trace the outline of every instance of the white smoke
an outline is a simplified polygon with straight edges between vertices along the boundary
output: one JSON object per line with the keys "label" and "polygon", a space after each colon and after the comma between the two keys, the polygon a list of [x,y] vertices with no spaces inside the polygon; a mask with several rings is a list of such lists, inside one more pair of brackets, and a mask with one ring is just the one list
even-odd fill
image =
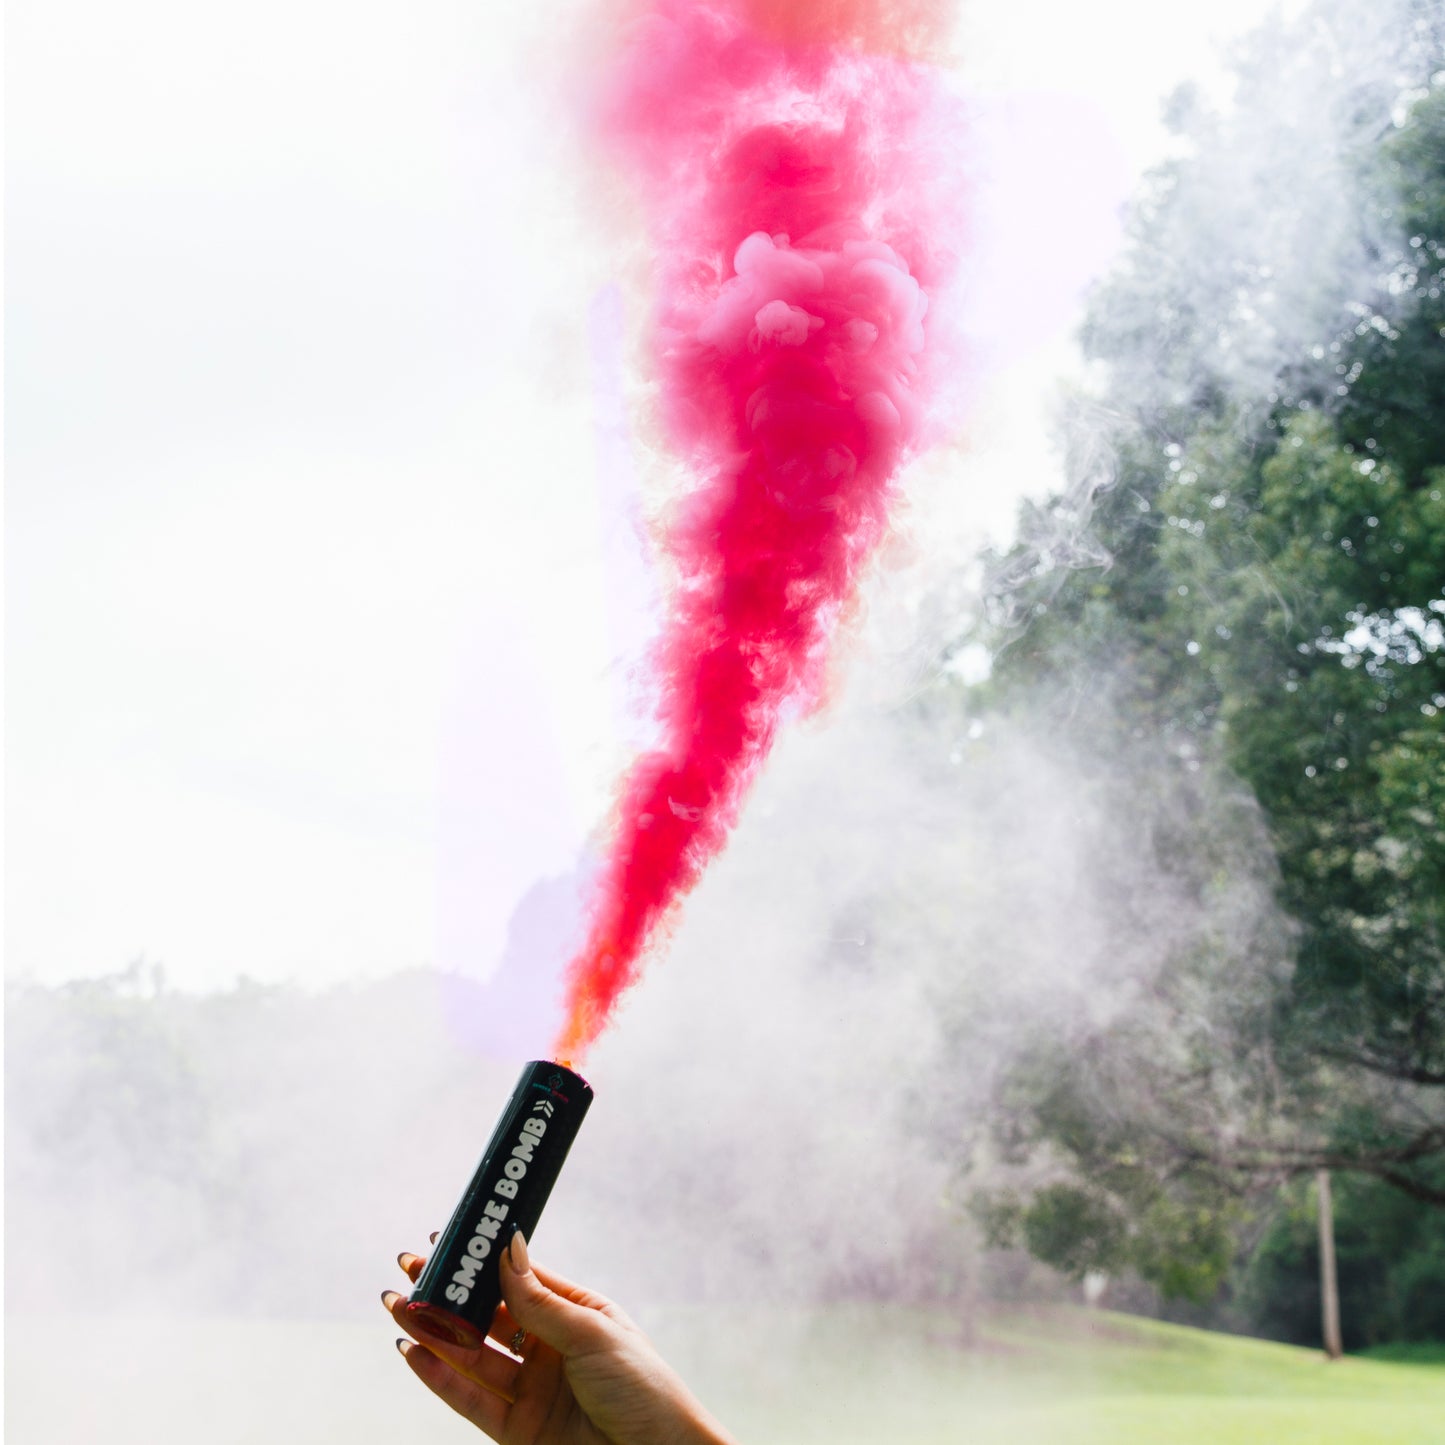
{"label": "white smoke", "polygon": [[[1256,813],[1240,798],[1218,840],[1237,864],[1230,890],[1200,893],[1150,846],[1156,829],[1189,832],[1193,793],[1139,798],[1130,760],[1063,726],[974,721],[941,690],[877,676],[875,653],[831,711],[782,740],[727,851],[683,910],[673,940],[588,1066],[598,1099],[538,1234],[537,1256],[647,1314],[664,1305],[815,1302],[863,1295],[939,1299],[962,1312],[976,1287],[977,1259],[962,1205],[991,1087],[1039,1017],[1095,1025],[1140,1004],[1167,958],[1225,929],[1247,942],[1280,926],[1269,899],[1269,858]],[[389,1257],[441,1226],[493,1123],[519,1062],[469,1052],[441,1010],[465,995],[424,971],[314,996],[279,987],[178,995],[140,970],[110,986],[12,992],[7,1043],[8,1302],[12,1315],[11,1425],[31,1441],[154,1439],[157,1432],[253,1440],[273,1398],[291,1411],[275,1433],[290,1438],[369,1438],[414,1420],[413,1385],[391,1358],[375,1292],[399,1281]],[[1223,314],[1231,321],[1207,340],[1213,370],[1240,391],[1265,386],[1368,277],[1371,240],[1352,211],[1349,142],[1360,105],[1387,120],[1439,9],[1331,3],[1252,42],[1234,110],[1205,125],[1154,302],[1109,324],[1140,339],[1122,368],[1141,399],[1189,387],[1148,339],[1162,310],[1190,301],[1178,324]],[[140,1401],[132,1417],[95,1421],[65,1368],[99,1334],[109,1351],[90,1379],[92,1399]],[[168,1335],[212,1341],[213,1374],[176,1381],[163,1356]],[[964,599],[898,647],[906,679],[952,629]],[[890,638],[911,624],[891,611],[908,578],[881,577],[872,601]],[[262,1348],[221,1317],[284,1319]],[[218,1420],[215,1399],[241,1379],[255,1391]],[[331,1321],[334,1355],[298,1322]]]}

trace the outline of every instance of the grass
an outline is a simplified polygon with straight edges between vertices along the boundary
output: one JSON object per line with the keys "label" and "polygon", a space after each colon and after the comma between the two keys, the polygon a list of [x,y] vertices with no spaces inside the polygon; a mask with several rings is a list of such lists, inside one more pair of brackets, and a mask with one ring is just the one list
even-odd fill
{"label": "grass", "polygon": [[1362,1352],[1364,1358],[1410,1364],[1445,1366],[1445,1342],[1405,1343],[1378,1346]]}
{"label": "grass", "polygon": [[1044,1442],[1048,1445],[1207,1445],[1445,1445],[1445,1370],[1439,1363],[1410,1363],[1353,1357],[1331,1365],[1316,1352],[1099,1312],[1055,1310],[997,1315],[965,1346],[950,1321],[875,1310],[837,1313],[802,1327],[787,1370],[751,1379],[693,1360],[693,1375],[718,1413],[755,1445],[889,1441],[924,1445]]}
{"label": "grass", "polygon": [[[645,1322],[694,1386],[745,1445],[1207,1445],[1445,1445],[1445,1350],[1418,1347],[1402,1359],[1354,1358],[1331,1365],[1315,1352],[1079,1309],[999,1313],[967,1342],[947,1315],[851,1306],[808,1317],[736,1311],[663,1313]],[[342,1441],[349,1445],[481,1445],[483,1437],[423,1395],[394,1353],[387,1323],[123,1320],[26,1317],[7,1329],[6,1426],[14,1445],[194,1445],[290,1445]]]}

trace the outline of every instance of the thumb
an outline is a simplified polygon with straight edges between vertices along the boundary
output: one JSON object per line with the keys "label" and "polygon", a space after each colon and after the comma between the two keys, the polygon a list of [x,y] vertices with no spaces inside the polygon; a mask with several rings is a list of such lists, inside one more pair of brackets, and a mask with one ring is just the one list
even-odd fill
{"label": "thumb", "polygon": [[532,1269],[524,1236],[519,1230],[512,1237],[500,1260],[500,1278],[504,1302],[516,1323],[564,1356],[571,1356],[598,1345],[607,1327],[606,1317],[598,1311],[568,1299],[549,1288]]}

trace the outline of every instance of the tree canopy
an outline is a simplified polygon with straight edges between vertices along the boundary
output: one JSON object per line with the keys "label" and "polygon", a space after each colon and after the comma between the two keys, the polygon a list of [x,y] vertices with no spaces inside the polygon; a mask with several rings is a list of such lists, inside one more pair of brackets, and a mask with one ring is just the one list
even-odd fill
{"label": "tree canopy", "polygon": [[[1047,1038],[1013,1075],[1001,1113],[1006,1133],[1056,1160],[1063,1174],[1025,1199],[987,1203],[985,1215],[1064,1269],[1135,1267],[1169,1294],[1207,1295],[1229,1267],[1228,1237],[1247,1186],[1324,1166],[1370,1175],[1421,1201],[1445,1206],[1445,94],[1439,14],[1407,4],[1391,66],[1332,87],[1319,59],[1264,40],[1242,61],[1234,114],[1223,120],[1183,95],[1173,107],[1181,154],[1151,179],[1123,266],[1096,294],[1084,332],[1085,349],[1109,379],[1090,407],[1089,452],[1113,458],[1107,485],[1026,510],[1018,544],[995,564],[995,673],[971,705],[1001,711],[1040,707],[1093,740],[1099,758],[1130,759],[1130,787],[1175,789],[1194,798],[1195,836],[1156,832],[1146,843],[1207,890],[1233,865],[1217,846],[1227,810],[1252,798],[1274,860],[1270,883],[1286,926],[1277,938],[1220,936],[1193,956],[1174,957],[1144,1004],[1063,1053]],[[1313,73],[1332,126],[1333,190],[1289,171],[1319,163],[1279,119],[1278,93],[1296,94]],[[1090,546],[1108,565],[1061,570],[1055,562],[1085,509]],[[1322,5],[1300,32],[1348,42],[1347,8]],[[1215,205],[1245,205],[1238,234],[1220,230]]]}

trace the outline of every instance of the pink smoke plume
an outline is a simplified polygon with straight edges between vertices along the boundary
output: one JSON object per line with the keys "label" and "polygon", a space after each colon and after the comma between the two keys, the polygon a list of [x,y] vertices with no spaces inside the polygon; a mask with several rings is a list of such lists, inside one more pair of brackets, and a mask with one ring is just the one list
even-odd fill
{"label": "pink smoke plume", "polygon": [[659,924],[721,848],[783,716],[821,701],[828,640],[853,597],[860,573],[885,532],[901,465],[932,437],[942,361],[928,302],[951,273],[959,191],[940,139],[940,115],[948,110],[936,72],[904,55],[932,31],[939,6],[916,4],[888,25],[879,5],[857,0],[790,6],[764,0],[658,0],[632,26],[601,112],[603,132],[643,199],[656,256],[657,300],[650,341],[665,435],[694,480],[661,541],[677,581],[652,662],[661,739],[626,775],[581,949],[567,971],[566,1015],[554,1056],[578,1059],[605,1026]]}

